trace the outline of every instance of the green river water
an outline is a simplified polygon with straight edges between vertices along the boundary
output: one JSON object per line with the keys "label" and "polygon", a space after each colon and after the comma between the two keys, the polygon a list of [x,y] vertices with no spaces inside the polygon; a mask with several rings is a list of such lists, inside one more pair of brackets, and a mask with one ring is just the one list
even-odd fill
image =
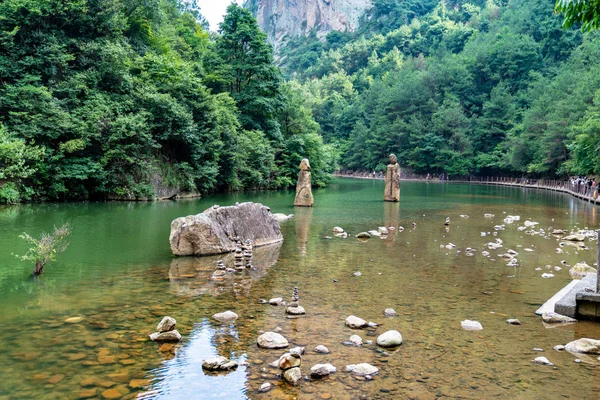
{"label": "green river water", "polygon": [[[594,264],[596,243],[587,243],[589,250],[566,246],[558,253],[558,238],[517,229],[527,220],[540,223],[534,229],[600,228],[600,216],[596,207],[560,193],[496,186],[438,183],[402,182],[400,204],[383,203],[383,181],[337,179],[326,188],[315,191],[315,208],[294,208],[292,191],[246,193],[175,202],[41,204],[0,208],[0,399],[154,398],[167,399],[432,399],[437,398],[598,399],[600,391],[600,361],[553,350],[553,346],[583,337],[600,339],[600,324],[586,322],[547,328],[534,312],[545,301],[570,281],[569,266],[581,261]],[[171,255],[168,241],[170,222],[177,217],[198,213],[215,204],[223,206],[245,201],[261,202],[276,212],[296,214],[292,220],[282,223],[283,245],[255,250],[255,270],[233,275],[222,283],[208,280],[219,257],[177,258]],[[292,346],[306,346],[301,368],[304,376],[315,363],[332,363],[339,370],[323,380],[304,379],[295,388],[281,381],[281,371],[268,365],[285,351],[258,349],[256,336],[279,327]],[[33,265],[17,260],[11,253],[24,254],[27,245],[17,236],[24,231],[34,236],[70,221],[73,231],[70,246],[36,281],[29,278]],[[401,332],[405,342],[398,348],[384,352],[373,343],[351,348],[342,343],[355,333],[367,341],[392,328]],[[147,338],[165,314],[175,318],[183,340],[176,345],[160,346]],[[299,287],[300,303],[308,313],[297,319],[286,318],[284,308],[262,304],[258,300],[282,297],[288,301],[294,286]],[[221,354],[243,364],[228,374],[206,374],[201,361]],[[342,371],[345,365],[364,362],[377,366],[380,372],[368,381]],[[359,241],[354,234],[383,226],[404,227],[383,238]],[[381,324],[378,328],[353,331],[343,324],[349,314]],[[232,325],[222,325],[210,317],[215,313],[231,309],[241,317]],[[511,267],[497,255],[511,249],[518,251],[519,266]],[[485,327],[480,331],[464,331],[459,323],[466,319],[477,320]],[[502,224],[507,215],[517,215],[521,218],[493,236],[494,226]],[[484,244],[501,237],[504,248],[489,251]],[[350,235],[346,240],[332,235],[333,226],[343,227]],[[531,363],[536,356],[546,356],[555,366],[542,366]],[[313,350],[319,343],[328,347],[331,354],[317,354]],[[399,316],[386,318],[382,312],[391,306]],[[274,387],[263,394],[258,388],[267,381]],[[507,325],[507,318],[519,318],[521,326]],[[82,317],[78,323],[64,322],[71,317]],[[542,279],[541,273],[554,273],[554,278]],[[475,248],[473,257],[467,254],[466,247]],[[451,217],[451,225],[444,227],[445,217]]]}

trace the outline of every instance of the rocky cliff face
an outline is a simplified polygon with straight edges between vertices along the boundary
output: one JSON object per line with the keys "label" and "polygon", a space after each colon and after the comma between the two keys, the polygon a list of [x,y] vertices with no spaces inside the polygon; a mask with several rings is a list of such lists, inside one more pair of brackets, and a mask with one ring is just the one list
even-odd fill
{"label": "rocky cliff face", "polygon": [[286,35],[292,36],[305,35],[314,29],[321,38],[332,30],[343,31],[354,31],[358,27],[359,19],[367,9],[371,8],[373,0],[246,0],[245,5],[257,19],[260,26],[267,34],[270,41],[277,49]]}

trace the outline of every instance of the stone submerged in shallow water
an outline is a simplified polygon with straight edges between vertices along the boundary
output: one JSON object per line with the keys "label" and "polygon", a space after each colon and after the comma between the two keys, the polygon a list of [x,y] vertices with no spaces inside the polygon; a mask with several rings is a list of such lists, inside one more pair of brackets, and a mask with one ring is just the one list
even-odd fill
{"label": "stone submerged in shallow water", "polygon": [[337,368],[335,367],[331,364],[317,364],[312,367],[311,366],[310,373],[311,377],[316,378],[321,378],[326,376],[337,371]]}
{"label": "stone submerged in shallow water", "polygon": [[353,329],[358,329],[366,327],[368,325],[367,321],[364,320],[358,317],[352,315],[348,317],[347,317],[345,321],[346,326],[347,326]]}
{"label": "stone submerged in shallow water", "polygon": [[66,323],[75,324],[81,322],[83,319],[83,317],[69,317],[71,318],[67,318],[64,322]]}
{"label": "stone submerged in shallow water", "polygon": [[169,316],[165,316],[159,323],[156,328],[157,332],[161,332],[159,333],[171,331],[175,328],[176,324],[176,320],[173,318]]}
{"label": "stone submerged in shallow water", "polygon": [[373,375],[378,373],[379,369],[376,367],[367,363],[361,363],[359,364],[351,364],[346,366],[345,369],[346,372],[350,372],[353,374],[358,376]]}
{"label": "stone submerged in shallow water", "polygon": [[293,214],[285,215],[287,214],[279,213],[274,213],[273,215],[279,222],[283,222],[289,220],[293,218]]}
{"label": "stone submerged in shallow water", "polygon": [[535,364],[544,365],[548,365],[550,366],[555,365],[549,361],[546,357],[538,357],[533,360],[532,360]]}
{"label": "stone submerged in shallow water", "polygon": [[300,381],[302,377],[301,375],[301,371],[299,367],[297,367],[286,370],[283,375],[286,381],[288,381],[290,384],[295,385]]}
{"label": "stone submerged in shallow water", "polygon": [[351,335],[348,343],[349,345],[358,346],[362,346],[363,342],[362,338],[360,336],[356,335]]}
{"label": "stone submerged in shallow water", "polygon": [[394,330],[390,330],[378,336],[377,340],[377,344],[382,347],[395,347],[401,345],[403,341],[402,335],[398,331]]}
{"label": "stone submerged in shallow water", "polygon": [[517,319],[507,319],[506,322],[511,325],[521,325],[521,322]]}
{"label": "stone submerged in shallow water", "polygon": [[384,315],[387,316],[397,316],[397,312],[392,308],[386,308],[384,311]]}
{"label": "stone submerged in shallow water", "polygon": [[306,313],[305,309],[301,306],[294,307],[290,306],[288,306],[287,308],[286,306],[285,312],[290,315],[302,315],[306,314]]}
{"label": "stone submerged in shallow water", "polygon": [[367,232],[361,232],[356,235],[356,238],[363,239],[367,239],[371,237],[371,235]]}
{"label": "stone submerged in shallow water", "polygon": [[286,353],[279,359],[278,366],[281,370],[287,370],[291,368],[300,367],[301,365],[301,359],[300,354],[296,353]]}
{"label": "stone submerged in shallow water", "polygon": [[575,353],[600,354],[600,340],[598,340],[587,338],[577,339],[566,344],[565,349],[566,351]]}
{"label": "stone submerged in shallow water", "polygon": [[461,322],[461,327],[466,330],[483,330],[482,324],[477,321],[469,320],[464,320],[462,321]]}
{"label": "stone submerged in shallow water", "polygon": [[171,330],[173,331],[161,332],[155,332],[149,335],[150,339],[156,342],[178,342],[180,341],[182,337],[180,333],[176,330]]}
{"label": "stone submerged in shallow water", "polygon": [[288,341],[281,335],[277,333],[273,332],[266,332],[257,338],[257,343],[259,347],[271,349],[276,349],[288,347],[289,345]]}
{"label": "stone submerged in shallow water", "polygon": [[259,391],[264,393],[269,391],[272,387],[272,384],[268,382],[265,382],[260,386]]}
{"label": "stone submerged in shallow water", "polygon": [[276,297],[278,298],[273,298],[269,300],[269,304],[272,305],[276,306],[282,303],[283,301],[284,300],[280,297]]}
{"label": "stone submerged in shallow water", "polygon": [[543,322],[548,323],[573,323],[577,322],[577,320],[573,318],[553,312],[547,312],[542,314],[542,318]]}
{"label": "stone submerged in shallow water", "polygon": [[325,346],[323,345],[319,345],[315,348],[315,352],[323,354],[328,354],[330,353],[329,349]]}
{"label": "stone submerged in shallow water", "polygon": [[580,233],[576,233],[564,237],[560,240],[569,241],[584,241],[585,239],[585,235]]}
{"label": "stone submerged in shallow water", "polygon": [[569,271],[570,275],[574,278],[581,278],[589,274],[594,274],[598,271],[593,267],[584,262],[580,262],[571,267]]}
{"label": "stone submerged in shallow water", "polygon": [[222,356],[218,356],[214,358],[207,360],[203,360],[202,368],[208,371],[225,371],[237,368],[238,367],[238,363],[234,361],[230,360]]}
{"label": "stone submerged in shallow water", "polygon": [[227,310],[227,311],[219,313],[213,314],[213,318],[220,322],[224,323],[233,322],[237,320],[238,319],[238,315],[230,310]]}

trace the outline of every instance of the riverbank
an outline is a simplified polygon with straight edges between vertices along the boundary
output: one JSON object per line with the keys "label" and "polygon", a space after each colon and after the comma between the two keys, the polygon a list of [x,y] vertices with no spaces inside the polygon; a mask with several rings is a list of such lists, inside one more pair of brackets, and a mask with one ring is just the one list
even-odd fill
{"label": "riverbank", "polygon": [[[428,179],[421,177],[401,177],[401,181],[425,182],[436,183],[461,183],[508,186],[547,190],[567,193],[582,200],[590,202],[594,204],[599,204],[600,200],[599,196],[594,197],[594,191],[589,191],[585,185],[574,185],[567,181],[526,179],[502,177],[473,177],[469,180],[452,180]],[[369,174],[338,174],[333,177],[362,179],[383,180],[383,177],[379,176],[374,177]],[[596,195],[598,189],[595,189]]]}

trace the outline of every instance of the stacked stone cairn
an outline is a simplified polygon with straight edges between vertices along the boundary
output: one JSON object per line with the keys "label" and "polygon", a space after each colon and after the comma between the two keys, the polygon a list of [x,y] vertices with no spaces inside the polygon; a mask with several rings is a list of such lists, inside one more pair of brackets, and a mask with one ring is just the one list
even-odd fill
{"label": "stacked stone cairn", "polygon": [[306,313],[304,308],[303,307],[299,305],[299,295],[298,288],[294,287],[291,301],[287,307],[286,308],[286,313],[292,315],[302,315]]}
{"label": "stacked stone cairn", "polygon": [[153,341],[161,343],[164,342],[176,342],[180,341],[182,337],[176,329],[175,331],[176,321],[173,317],[165,316],[157,326],[157,331],[149,335],[150,339]]}
{"label": "stacked stone cairn", "polygon": [[251,240],[247,239],[243,245],[241,247],[243,251],[243,255],[245,260],[245,267],[247,268],[251,268],[252,266],[251,261],[252,263],[252,252],[253,248]]}
{"label": "stacked stone cairn", "polygon": [[210,279],[217,281],[223,281],[226,274],[226,267],[223,261],[224,260],[218,260],[216,264],[216,269],[213,273]]}
{"label": "stacked stone cairn", "polygon": [[236,271],[240,271],[244,270],[245,267],[244,256],[242,248],[242,242],[238,239],[237,243],[234,256],[234,264]]}
{"label": "stacked stone cairn", "polygon": [[284,354],[279,360],[279,367],[283,372],[283,378],[291,384],[296,385],[300,381],[302,377],[300,368],[301,364],[301,351],[298,349],[293,349],[288,353]]}

